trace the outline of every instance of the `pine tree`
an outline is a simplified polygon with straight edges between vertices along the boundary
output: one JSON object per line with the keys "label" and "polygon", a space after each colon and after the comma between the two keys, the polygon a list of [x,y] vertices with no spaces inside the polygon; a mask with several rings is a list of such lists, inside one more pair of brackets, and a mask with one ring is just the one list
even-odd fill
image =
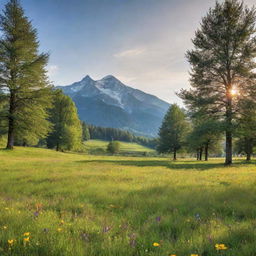
{"label": "pine tree", "polygon": [[82,122],[82,137],[83,141],[86,141],[90,140],[90,133],[88,125],[87,126],[85,122]]}
{"label": "pine tree", "polygon": [[54,93],[53,107],[50,112],[50,120],[53,126],[52,131],[49,135],[47,139],[47,144],[49,148],[56,148],[57,151],[72,150],[76,150],[80,149],[82,140],[82,128],[81,123],[78,117],[76,106],[70,97],[63,94],[62,90],[56,90]]}
{"label": "pine tree", "polygon": [[256,13],[255,8],[250,9],[245,7],[243,3],[236,0],[226,0],[222,3],[216,2],[215,8],[209,10],[208,14],[202,19],[201,28],[196,31],[195,39],[193,39],[194,49],[187,52],[187,57],[192,67],[191,74],[191,80],[192,90],[184,90],[179,94],[184,100],[189,108],[193,107],[199,111],[204,111],[218,115],[225,125],[226,143],[226,158],[225,163],[228,165],[232,163],[232,139],[234,132],[234,122],[237,116],[237,105],[242,98],[249,97],[255,97],[255,86],[253,86],[255,77],[254,70],[256,67],[255,59],[256,49],[256,42],[255,29]]}
{"label": "pine tree", "polygon": [[249,161],[251,160],[251,156],[253,153],[253,147],[256,146],[256,102],[252,101],[248,99],[243,101],[239,103],[240,112],[239,110],[240,113],[238,121],[236,135],[238,138],[237,142],[236,140],[237,151],[242,152],[246,154],[246,160]]}
{"label": "pine tree", "polygon": [[157,150],[161,153],[173,153],[173,160],[177,160],[177,152],[184,144],[187,132],[188,132],[189,125],[187,121],[186,122],[186,117],[184,112],[177,104],[173,104],[169,109],[164,119],[161,127],[159,133],[159,142]]}
{"label": "pine tree", "polygon": [[50,87],[48,83],[45,69],[48,59],[48,54],[38,54],[39,43],[37,39],[37,33],[28,19],[25,15],[22,8],[17,0],[10,0],[6,5],[3,13],[0,17],[0,28],[2,32],[0,43],[0,81],[1,101],[6,103],[9,106],[5,109],[5,113],[2,117],[7,119],[8,123],[8,135],[7,148],[12,149],[18,135],[26,133],[25,138],[30,130],[31,133],[37,128],[33,136],[37,136],[41,137],[47,134],[49,126],[45,120],[47,116],[47,109],[50,104]]}

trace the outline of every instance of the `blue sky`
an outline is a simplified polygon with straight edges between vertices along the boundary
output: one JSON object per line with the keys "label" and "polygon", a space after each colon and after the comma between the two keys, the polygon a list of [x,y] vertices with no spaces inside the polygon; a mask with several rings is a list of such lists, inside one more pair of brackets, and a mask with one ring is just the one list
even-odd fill
{"label": "blue sky", "polygon": [[[199,25],[201,18],[215,2],[214,0],[21,0],[27,16],[32,20],[33,25],[37,28],[42,51],[50,52],[49,72],[50,78],[56,85],[66,85],[81,80],[87,73],[95,80],[110,74],[115,76],[126,84],[157,96],[171,103],[180,102],[175,92],[188,87],[188,75],[189,67],[184,56],[186,51],[192,47],[191,39]],[[250,7],[256,0],[245,0]],[[0,0],[1,9],[7,1]]]}

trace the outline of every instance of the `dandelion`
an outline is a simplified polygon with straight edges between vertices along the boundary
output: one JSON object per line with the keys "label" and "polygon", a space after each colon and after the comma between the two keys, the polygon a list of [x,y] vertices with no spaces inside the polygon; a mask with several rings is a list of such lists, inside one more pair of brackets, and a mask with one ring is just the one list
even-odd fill
{"label": "dandelion", "polygon": [[226,250],[229,248],[224,244],[216,244],[215,246],[216,250]]}
{"label": "dandelion", "polygon": [[153,244],[154,247],[159,247],[161,245],[159,243],[155,242]]}
{"label": "dandelion", "polygon": [[191,254],[191,256],[200,256],[197,254]]}
{"label": "dandelion", "polygon": [[60,228],[58,228],[57,231],[60,232],[63,230]]}
{"label": "dandelion", "polygon": [[11,247],[14,243],[14,239],[10,239],[9,241],[8,239],[8,243]]}
{"label": "dandelion", "polygon": [[63,225],[64,224],[64,220],[62,220],[59,222]]}
{"label": "dandelion", "polygon": [[3,226],[3,228],[5,231],[8,227],[7,226]]}
{"label": "dandelion", "polygon": [[30,237],[25,237],[24,239],[23,237],[23,242],[24,246],[26,246],[28,242],[29,244],[30,240]]}
{"label": "dandelion", "polygon": [[30,232],[26,232],[22,235],[25,236],[30,236]]}

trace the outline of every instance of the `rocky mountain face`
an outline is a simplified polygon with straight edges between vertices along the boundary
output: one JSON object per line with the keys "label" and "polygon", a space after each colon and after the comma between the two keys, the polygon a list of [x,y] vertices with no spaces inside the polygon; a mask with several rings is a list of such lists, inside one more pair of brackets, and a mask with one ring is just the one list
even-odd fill
{"label": "rocky mountain face", "polygon": [[125,85],[113,76],[107,76],[100,80],[95,81],[87,75],[80,81],[67,86],[58,86],[64,93],[72,98],[77,107],[80,119],[86,122],[97,126],[110,127],[124,129],[139,135],[154,137],[157,133],[166,112],[169,107],[168,103],[156,97]]}

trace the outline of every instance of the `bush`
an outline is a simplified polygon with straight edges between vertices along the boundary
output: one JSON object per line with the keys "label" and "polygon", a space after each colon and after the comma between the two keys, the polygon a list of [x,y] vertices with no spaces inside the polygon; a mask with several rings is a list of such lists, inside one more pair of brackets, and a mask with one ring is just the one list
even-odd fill
{"label": "bush", "polygon": [[109,142],[109,143],[107,147],[107,151],[112,154],[115,154],[120,152],[120,143],[117,141],[113,141]]}

